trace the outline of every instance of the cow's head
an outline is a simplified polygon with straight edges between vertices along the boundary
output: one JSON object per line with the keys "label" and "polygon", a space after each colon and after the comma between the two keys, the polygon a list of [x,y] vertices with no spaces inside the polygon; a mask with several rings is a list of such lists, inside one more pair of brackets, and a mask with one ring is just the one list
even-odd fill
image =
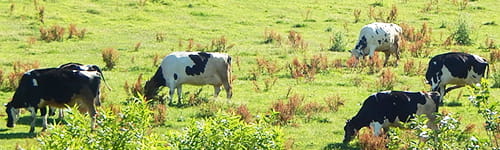
{"label": "cow's head", "polygon": [[344,127],[344,133],[345,131],[343,142],[344,144],[348,144],[354,137],[355,136],[358,129],[356,129],[356,128],[353,124],[351,120],[347,120],[346,123],[346,125]]}
{"label": "cow's head", "polygon": [[437,108],[440,104],[442,102],[440,101],[441,99],[441,94],[437,91],[432,91],[428,93],[427,94],[436,105]]}
{"label": "cow's head", "polygon": [[166,81],[163,75],[163,71],[161,66],[160,66],[154,76],[148,81],[146,83],[144,87],[144,95],[146,99],[147,100],[152,99],[157,95],[158,91],[161,86],[166,86]]}
{"label": "cow's head", "polygon": [[7,103],[9,104],[5,104],[6,108],[6,113],[8,117],[7,123],[7,127],[10,127],[11,128],[15,126],[15,124],[14,124],[19,118],[19,109],[14,108],[11,104],[12,103]]}
{"label": "cow's head", "polygon": [[357,49],[353,49],[349,52],[351,52],[351,56],[357,58],[355,59],[359,59],[361,57],[365,56],[365,55],[362,50]]}

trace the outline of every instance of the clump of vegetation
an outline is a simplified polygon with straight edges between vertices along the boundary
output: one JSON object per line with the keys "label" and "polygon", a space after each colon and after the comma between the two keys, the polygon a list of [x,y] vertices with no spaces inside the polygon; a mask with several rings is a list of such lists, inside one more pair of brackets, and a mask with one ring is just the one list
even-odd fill
{"label": "clump of vegetation", "polygon": [[340,108],[342,106],[344,106],[346,100],[343,98],[337,95],[334,96],[326,97],[324,100],[327,106],[329,111],[333,112],[337,112]]}
{"label": "clump of vegetation", "polygon": [[262,73],[264,73],[269,75],[273,75],[277,72],[281,70],[279,69],[281,68],[277,67],[277,62],[273,61],[269,60],[271,59],[266,59],[262,57],[258,57],[256,58],[257,66],[257,70]]}
{"label": "clump of vegetation", "polygon": [[203,88],[199,88],[196,92],[192,93],[192,94],[188,92],[187,92],[183,95],[189,95],[187,96],[188,98],[188,105],[193,106],[197,106],[208,102],[208,98],[202,96],[201,93],[203,90]]}
{"label": "clump of vegetation", "polygon": [[266,29],[264,32],[264,41],[263,43],[267,44],[271,43],[275,43],[277,46],[281,46],[282,42],[282,37],[279,33],[274,30],[270,30]]}
{"label": "clump of vegetation", "polygon": [[48,29],[46,29],[42,27],[41,26],[39,30],[40,32],[40,38],[41,40],[45,40],[46,42],[57,41],[62,41],[64,36],[65,30],[63,27],[56,25],[55,25]]}
{"label": "clump of vegetation", "polygon": [[354,23],[356,23],[360,21],[361,10],[359,9],[354,9],[353,12],[354,19]]}
{"label": "clump of vegetation", "polygon": [[307,49],[308,45],[303,38],[301,34],[293,30],[291,30],[288,36],[289,42],[292,48],[296,50],[303,50]]}
{"label": "clump of vegetation", "polygon": [[500,50],[493,50],[491,51],[490,52],[490,62],[494,63],[495,62],[500,61]]}
{"label": "clump of vegetation", "polygon": [[333,36],[333,37],[330,38],[330,43],[332,46],[327,50],[334,51],[342,52],[346,50],[346,46],[348,42],[345,39],[345,34],[342,32],[335,32]]}
{"label": "clump of vegetation", "polygon": [[471,93],[469,100],[473,106],[477,108],[477,111],[481,116],[484,120],[484,128],[486,132],[489,139],[488,143],[491,143],[492,149],[500,148],[500,141],[498,137],[500,136],[500,114],[497,108],[497,103],[491,103],[490,98],[490,86],[488,80],[483,78],[481,81],[481,86],[468,86],[469,90]]}
{"label": "clump of vegetation", "polygon": [[43,25],[45,18],[45,14],[44,16],[45,12],[45,7],[43,6],[39,6],[41,7],[36,7],[38,10],[38,14],[39,20]]}
{"label": "clump of vegetation", "polygon": [[239,115],[240,116],[240,120],[245,122],[246,123],[251,123],[253,121],[253,117],[249,110],[248,111],[248,107],[245,105],[241,105],[239,106],[235,109],[230,109],[227,111],[233,114]]}
{"label": "clump of vegetation", "polygon": [[489,37],[487,37],[485,41],[485,47],[483,48],[488,49],[497,49],[498,47],[495,42],[495,40]]}
{"label": "clump of vegetation", "polygon": [[389,141],[386,134],[382,131],[380,134],[380,136],[377,136],[373,135],[373,129],[367,130],[366,129],[361,130],[359,134],[359,145],[361,149],[366,150],[386,150],[387,148],[386,146]]}
{"label": "clump of vegetation", "polygon": [[35,69],[39,68],[40,65],[38,61],[30,62],[26,62],[16,61],[12,63],[13,67],[13,72],[11,72],[7,75],[8,83],[6,88],[9,90],[16,90],[19,85],[19,81],[25,72],[29,71],[27,70]]}
{"label": "clump of vegetation", "polygon": [[104,50],[103,48],[102,55],[103,61],[104,61],[106,65],[106,69],[112,70],[116,65],[119,59],[119,53],[116,49],[112,48],[105,48]]}
{"label": "clump of vegetation", "polygon": [[0,88],[3,87],[3,83],[5,79],[4,78],[4,72],[1,68],[0,70]]}
{"label": "clump of vegetation", "polygon": [[225,36],[221,36],[220,38],[213,39],[210,48],[211,46],[212,51],[219,52],[227,52],[227,50],[228,50],[235,46],[235,44],[227,45],[227,38],[226,40]]}
{"label": "clump of vegetation", "polygon": [[377,82],[378,90],[392,90],[394,87],[396,83],[396,74],[389,69],[384,69],[381,74],[378,81]]}
{"label": "clump of vegetation", "polygon": [[371,59],[369,57],[370,61],[371,62],[366,63],[365,61],[364,64],[361,65],[364,66],[368,65],[370,72],[371,73],[375,73],[381,71],[383,67],[383,62],[381,58],[380,60],[379,52],[375,52],[375,53]]}
{"label": "clump of vegetation", "polygon": [[273,104],[272,109],[276,116],[275,121],[273,124],[280,125],[287,125],[294,117],[302,103],[304,99],[304,97],[296,94],[288,98],[288,103],[283,102],[283,100],[279,100],[279,101]]}
{"label": "clump of vegetation", "polygon": [[153,113],[154,123],[156,125],[163,125],[165,123],[167,114],[167,108],[165,104],[157,104],[159,105],[155,105],[153,109]]}
{"label": "clump of vegetation", "polygon": [[68,39],[71,39],[77,37],[80,39],[83,39],[84,38],[86,33],[86,29],[85,28],[80,30],[77,29],[76,24],[70,24],[68,28],[69,34]]}
{"label": "clump of vegetation", "polygon": [[194,121],[180,133],[175,133],[169,136],[168,135],[171,147],[179,149],[202,149],[209,148],[232,149],[283,149],[284,140],[283,139],[283,134],[280,128],[273,126],[267,122],[268,118],[258,118],[255,123],[249,124],[241,121],[239,116],[234,116],[222,113],[217,113],[214,117],[205,119],[202,121]]}
{"label": "clump of vegetation", "polygon": [[472,31],[470,25],[465,18],[464,19],[463,16],[458,19],[457,26],[456,30],[451,35],[456,43],[456,44],[461,45],[469,45],[473,44],[472,40],[470,36],[470,35]]}
{"label": "clump of vegetation", "polygon": [[398,14],[398,10],[397,6],[393,5],[389,13],[389,15],[386,19],[385,21],[388,22],[395,22],[397,19]]}
{"label": "clump of vegetation", "polygon": [[145,147],[155,149],[161,149],[166,148],[161,138],[153,132],[151,132],[152,125],[150,124],[152,116],[152,112],[143,100],[138,100],[131,104],[123,106],[118,110],[105,109],[101,111],[99,111],[100,115],[96,116],[96,122],[98,127],[94,129],[94,131],[89,128],[90,124],[86,116],[75,111],[77,108],[70,109],[65,118],[66,124],[59,124],[55,125],[51,132],[45,132],[38,137],[41,149],[58,149],[62,147],[70,149],[141,149]]}
{"label": "clump of vegetation", "polygon": [[161,32],[157,32],[155,35],[155,40],[158,42],[163,42],[165,39],[165,35],[166,37],[165,33]]}
{"label": "clump of vegetation", "polygon": [[134,47],[134,51],[138,51],[142,44],[143,43],[139,42],[137,43],[136,43]]}
{"label": "clump of vegetation", "polygon": [[142,81],[142,74],[143,76],[142,72],[138,77],[136,81],[136,82],[131,85],[129,85],[128,81],[125,81],[124,88],[127,94],[132,96],[135,97],[139,97],[143,95],[144,95],[144,91]]}
{"label": "clump of vegetation", "polygon": [[404,68],[403,68],[405,75],[411,75],[409,76],[421,74],[425,71],[426,68],[424,63],[423,65],[422,62],[419,62],[418,65],[418,67],[416,63],[415,63],[413,59],[408,59],[406,63],[404,64]]}
{"label": "clump of vegetation", "polygon": [[156,53],[155,53],[152,59],[153,59],[153,66],[158,66],[160,61],[162,58],[162,56],[160,54]]}

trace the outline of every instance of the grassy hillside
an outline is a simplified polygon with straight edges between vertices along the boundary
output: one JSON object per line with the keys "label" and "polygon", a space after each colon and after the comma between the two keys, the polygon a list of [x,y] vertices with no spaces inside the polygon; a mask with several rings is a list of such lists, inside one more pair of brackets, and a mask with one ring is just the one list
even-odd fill
{"label": "grassy hillside", "polygon": [[[315,102],[325,106],[325,98],[338,97],[345,101],[338,111],[332,111],[315,113],[308,117],[304,114],[298,115],[289,125],[283,126],[286,139],[294,149],[319,149],[342,143],[344,121],[353,116],[358,110],[362,101],[372,93],[383,90],[379,85],[380,72],[370,72],[369,68],[355,69],[345,66],[351,54],[347,52],[333,52],[328,50],[331,46],[330,41],[334,34],[342,31],[347,50],[354,47],[360,28],[365,25],[387,17],[393,7],[397,7],[397,17],[394,23],[412,26],[417,34],[425,23],[431,31],[431,40],[421,50],[429,54],[415,58],[410,51],[410,45],[414,43],[409,41],[397,68],[393,66],[386,67],[397,75],[393,90],[426,91],[431,88],[424,83],[424,75],[427,62],[433,55],[451,51],[462,51],[477,54],[490,60],[490,50],[485,42],[489,40],[498,41],[499,6],[496,0],[478,0],[465,3],[460,0],[426,1],[408,1],[404,0],[390,1],[363,0],[359,1],[329,1],[325,0],[309,1],[290,0],[286,1],[265,1],[261,0],[239,1],[214,0],[210,1],[173,1],[161,0],[149,1],[143,4],[140,0],[86,0],[78,1],[36,0],[34,1],[0,1],[0,70],[4,73],[0,94],[0,103],[7,103],[13,95],[13,90],[9,88],[8,74],[15,71],[13,66],[17,63],[27,64],[36,62],[40,68],[57,66],[69,62],[77,62],[87,64],[96,64],[105,69],[101,54],[103,49],[112,48],[118,51],[119,59],[115,68],[105,70],[104,75],[112,91],[103,89],[103,107],[120,104],[130,97],[124,89],[125,83],[133,84],[141,73],[144,81],[148,79],[156,72],[159,61],[155,63],[155,57],[161,58],[173,51],[200,50],[213,50],[210,46],[213,40],[223,37],[227,40],[227,46],[233,45],[227,51],[233,58],[233,74],[236,78],[233,83],[233,98],[227,102],[224,91],[218,99],[212,98],[212,86],[204,86],[200,96],[209,99],[209,104],[190,107],[168,107],[166,122],[155,129],[158,133],[181,129],[202,112],[213,107],[225,109],[246,104],[252,114],[266,113],[279,100],[286,100],[287,93],[296,94],[305,98],[303,104]],[[0,116],[5,119],[0,119],[0,145],[6,149],[11,149],[18,145],[25,147],[37,147],[38,143],[32,135],[27,134],[29,115],[26,111],[14,129],[5,128],[6,120],[5,108],[0,107]],[[475,131],[481,138],[487,138],[481,125],[483,121],[464,95],[470,94],[465,87],[451,92],[445,99],[459,102],[463,106],[446,106],[440,109],[460,114],[463,124],[477,124]],[[320,70],[311,81],[305,78],[293,79],[288,68],[295,58],[302,62],[320,55],[327,60],[328,69]],[[461,18],[469,25],[472,45],[442,45],[456,29]],[[41,37],[40,28],[47,29],[57,25],[65,29],[63,41],[46,42]],[[290,43],[288,38],[290,30],[298,32],[303,40],[303,48],[294,48]],[[78,31],[85,29],[84,38],[76,38],[68,39],[70,24],[75,24]],[[266,44],[265,32],[275,31],[281,38],[281,45],[276,42]],[[270,64],[275,64],[276,73],[268,73],[259,65],[257,60],[268,60]],[[404,70],[404,64],[410,61],[415,61],[416,74],[407,75]],[[491,91],[493,101],[499,102],[500,91],[497,87]],[[183,91],[193,93],[201,87],[185,85]],[[355,23],[354,10],[360,10],[360,20]],[[490,75],[498,73],[495,62],[490,69]],[[265,83],[272,83],[272,79],[276,82],[269,88],[265,88]],[[335,63],[342,65],[334,68]],[[490,76],[489,81],[494,82]]]}

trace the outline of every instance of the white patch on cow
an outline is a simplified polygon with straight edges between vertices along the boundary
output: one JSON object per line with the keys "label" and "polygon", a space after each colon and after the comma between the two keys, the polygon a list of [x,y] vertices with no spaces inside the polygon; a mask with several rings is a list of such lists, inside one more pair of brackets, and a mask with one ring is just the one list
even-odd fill
{"label": "white patch on cow", "polygon": [[438,63],[435,61],[431,62],[435,65]]}
{"label": "white patch on cow", "polygon": [[100,77],[99,72],[95,71],[79,71],[80,73],[84,75],[90,79],[92,79],[96,77]]}
{"label": "white patch on cow", "polygon": [[483,58],[477,55],[473,54],[471,54],[475,59],[477,62],[482,63],[487,63]]}
{"label": "white patch on cow", "polygon": [[13,107],[11,107],[10,112],[10,114],[12,114],[13,119],[14,123],[15,121],[16,123],[19,118],[19,113],[20,113],[19,109],[17,109]]}
{"label": "white patch on cow", "polygon": [[381,132],[382,126],[383,125],[376,121],[370,123],[370,128],[373,129],[373,133],[375,136],[379,136]]}
{"label": "white patch on cow", "polygon": [[32,79],[33,86],[36,86],[34,87],[38,86],[38,83],[36,79]]}

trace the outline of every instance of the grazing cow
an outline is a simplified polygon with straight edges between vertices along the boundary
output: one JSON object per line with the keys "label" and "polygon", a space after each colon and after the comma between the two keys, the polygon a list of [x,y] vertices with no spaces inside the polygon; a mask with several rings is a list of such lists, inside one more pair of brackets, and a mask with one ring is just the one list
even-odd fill
{"label": "grazing cow", "polygon": [[25,73],[20,80],[19,85],[14,94],[11,102],[6,105],[6,112],[8,116],[7,127],[13,127],[19,116],[19,108],[27,108],[31,113],[32,118],[31,127],[29,132],[33,133],[35,129],[35,120],[37,109],[41,110],[42,116],[44,116],[42,126],[44,131],[47,127],[47,106],[59,108],[64,108],[69,105],[70,106],[79,105],[80,112],[89,112],[92,121],[91,124],[91,128],[94,128],[96,109],[95,107],[100,105],[99,98],[100,93],[99,89],[102,73],[96,65],[95,70],[86,68],[83,65],[75,63],[69,63],[56,68],[35,69]]}
{"label": "grazing cow", "polygon": [[[428,68],[426,73],[426,77],[427,83],[431,85],[431,91],[437,91],[443,96],[448,92],[453,89],[462,87],[466,85],[472,85],[480,82],[488,66],[487,61],[483,58],[476,55],[459,52],[450,52],[448,53],[440,54],[433,57],[429,62]],[[454,84],[455,86],[446,89],[446,84]]]}
{"label": "grazing cow", "polygon": [[439,93],[435,92],[426,93],[420,92],[390,91],[385,91],[383,92],[375,93],[368,97],[364,102],[358,113],[351,119],[346,121],[346,124],[344,128],[345,134],[343,142],[346,144],[350,142],[360,129],[364,127],[369,127],[374,130],[374,135],[378,136],[382,127],[386,132],[390,126],[399,126],[401,121],[406,122],[408,121],[416,115],[426,114],[429,119],[428,126],[435,129],[434,121],[435,117],[433,113],[438,111]]}
{"label": "grazing cow", "polygon": [[220,53],[194,52],[174,52],[164,58],[160,66],[152,78],[146,82],[144,89],[146,99],[151,99],[157,94],[160,86],[165,86],[169,87],[169,104],[172,104],[172,99],[174,94],[174,90],[177,89],[178,100],[178,104],[181,104],[182,90],[182,84],[201,85],[205,85],[209,84],[214,86],[214,96],[217,97],[221,89],[220,90],[221,84],[225,88],[228,100],[232,96],[231,77],[231,57],[226,54]]}
{"label": "grazing cow", "polygon": [[371,59],[376,51],[380,51],[385,53],[385,57],[384,66],[386,66],[389,58],[392,53],[396,56],[396,65],[400,58],[399,43],[401,39],[402,33],[402,28],[395,24],[389,23],[380,23],[376,22],[378,23],[373,23],[366,25],[361,29],[358,41],[355,47],[351,52],[352,56],[359,60],[360,57],[364,57],[368,55]]}

